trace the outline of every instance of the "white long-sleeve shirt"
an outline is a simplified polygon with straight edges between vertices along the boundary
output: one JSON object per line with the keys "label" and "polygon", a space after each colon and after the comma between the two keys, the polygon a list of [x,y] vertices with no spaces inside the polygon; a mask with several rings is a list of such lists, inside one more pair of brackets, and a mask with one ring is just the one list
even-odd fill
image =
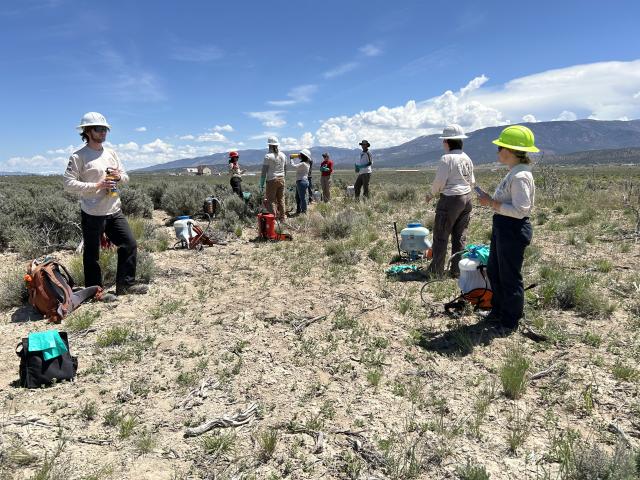
{"label": "white long-sleeve shirt", "polygon": [[531,166],[527,164],[518,164],[513,167],[497,187],[493,196],[494,200],[501,202],[501,205],[497,213],[507,216],[520,219],[530,216],[534,204],[535,192],[535,186],[533,176],[531,172]]}
{"label": "white long-sleeve shirt", "polygon": [[475,182],[473,162],[462,150],[453,150],[442,156],[439,163],[435,178],[432,184],[432,194],[435,196],[441,193],[447,196],[456,196],[470,193],[472,187]]}
{"label": "white long-sleeve shirt", "polygon": [[296,181],[304,180],[304,181],[308,180],[308,177],[310,169],[310,164],[306,162],[301,161],[296,164],[293,159],[290,159],[290,165],[296,169]]}
{"label": "white long-sleeve shirt", "polygon": [[286,155],[282,152],[278,152],[278,154],[270,153],[266,154],[264,158],[263,166],[267,166],[266,180],[268,181],[276,178],[277,177],[285,177],[285,171]]}
{"label": "white long-sleeve shirt", "polygon": [[68,192],[78,194],[82,211],[90,215],[97,216],[111,215],[118,212],[121,207],[121,201],[119,196],[109,196],[104,189],[99,190],[97,186],[106,176],[106,168],[118,169],[121,173],[120,184],[127,183],[129,179],[120,160],[117,155],[112,149],[105,147],[101,150],[95,150],[87,145],[71,155],[63,179],[64,190]]}

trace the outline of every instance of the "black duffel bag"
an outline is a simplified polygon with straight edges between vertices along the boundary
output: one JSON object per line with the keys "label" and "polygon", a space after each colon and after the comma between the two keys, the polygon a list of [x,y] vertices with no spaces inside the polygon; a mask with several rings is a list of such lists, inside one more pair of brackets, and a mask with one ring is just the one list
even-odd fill
{"label": "black duffel bag", "polygon": [[[44,360],[42,351],[29,352],[28,338],[23,338],[16,348],[16,353],[20,358],[19,374],[21,387],[34,388],[51,385],[52,383],[64,380],[72,380],[76,375],[78,364],[77,357],[71,356],[70,351],[66,352],[59,356],[46,361]],[[69,350],[69,346],[66,332],[59,332],[61,338]]]}

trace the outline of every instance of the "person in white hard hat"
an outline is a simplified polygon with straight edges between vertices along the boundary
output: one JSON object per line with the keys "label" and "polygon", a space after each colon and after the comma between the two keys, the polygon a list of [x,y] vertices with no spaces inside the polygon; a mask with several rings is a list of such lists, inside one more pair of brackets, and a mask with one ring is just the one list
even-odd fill
{"label": "person in white hard hat", "polygon": [[307,191],[309,187],[309,182],[308,177],[312,163],[311,152],[307,149],[302,149],[298,155],[301,161],[295,164],[294,155],[290,155],[290,165],[296,169],[296,214],[305,214],[307,210]]}
{"label": "person in white hard hat", "polygon": [[[103,145],[110,127],[104,116],[96,112],[90,112],[85,114],[77,128],[86,145],[72,154],[63,177],[64,190],[80,195],[81,223],[84,247],[83,254],[83,264],[86,287],[97,285],[103,286],[102,274],[99,262],[100,243],[103,232],[110,241],[118,247],[118,258],[116,278],[116,295],[147,293],[148,286],[135,283],[137,259],[137,244],[126,218],[121,210],[121,202],[116,190],[118,183],[127,183],[129,178],[115,151]],[[105,293],[104,300],[108,300],[110,295]]]}
{"label": "person in white hard hat", "polygon": [[260,180],[260,188],[261,192],[266,186],[265,194],[269,212],[274,214],[276,218],[281,221],[285,219],[285,204],[284,200],[285,182],[285,169],[286,157],[284,153],[279,151],[279,142],[277,137],[269,137],[267,142],[270,151],[265,155]]}
{"label": "person in white hard hat", "polygon": [[371,144],[366,140],[362,140],[359,144],[362,149],[360,156],[360,163],[355,165],[355,169],[358,176],[354,185],[355,198],[359,199],[361,190],[362,188],[364,197],[369,198],[369,186],[372,169],[372,155],[369,149]]}
{"label": "person in white hard hat", "polygon": [[[439,196],[436,208],[436,213],[433,231],[432,261],[428,269],[428,273],[435,276],[444,275],[445,261],[447,254],[449,238],[451,235],[452,255],[462,251],[465,245],[467,232],[472,208],[472,198],[471,191],[475,183],[473,162],[463,151],[463,139],[468,138],[461,126],[453,124],[444,128],[441,138],[445,153],[440,160],[434,181],[431,187],[431,193],[426,194],[426,201],[430,202],[435,196]],[[458,256],[453,256],[449,274],[454,277],[459,277]]]}

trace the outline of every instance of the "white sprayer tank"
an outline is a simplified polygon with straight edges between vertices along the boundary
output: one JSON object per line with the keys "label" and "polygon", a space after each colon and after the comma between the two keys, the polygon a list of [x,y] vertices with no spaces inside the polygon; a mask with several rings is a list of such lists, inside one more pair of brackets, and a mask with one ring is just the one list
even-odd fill
{"label": "white sprayer tank", "polygon": [[459,263],[460,276],[458,282],[460,288],[463,293],[467,293],[475,289],[484,289],[486,288],[490,290],[490,284],[486,272],[486,268],[482,270],[478,269],[481,264],[479,260],[470,258],[462,258]]}
{"label": "white sprayer tank", "polygon": [[407,227],[402,230],[400,234],[401,238],[400,249],[408,253],[413,257],[424,254],[427,250],[431,248],[432,244],[429,238],[429,230],[421,225],[420,223],[409,223]]}
{"label": "white sprayer tank", "polygon": [[352,185],[346,187],[346,196],[347,198],[351,198],[355,197],[355,187]]}
{"label": "white sprayer tank", "polygon": [[177,239],[188,245],[190,239],[195,236],[193,232],[192,225],[196,223],[187,216],[180,216],[173,224],[175,232]]}

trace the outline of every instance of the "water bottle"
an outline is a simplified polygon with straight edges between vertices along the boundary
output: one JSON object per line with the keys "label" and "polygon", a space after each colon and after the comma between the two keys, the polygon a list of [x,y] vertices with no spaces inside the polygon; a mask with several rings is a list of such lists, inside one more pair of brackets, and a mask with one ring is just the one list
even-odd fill
{"label": "water bottle", "polygon": [[[106,171],[106,180],[110,180],[115,182],[117,181],[117,177],[116,176],[112,174],[113,170],[112,168],[107,168]],[[115,186],[107,190],[107,196],[113,197],[117,197],[118,195],[118,190],[117,186]]]}

